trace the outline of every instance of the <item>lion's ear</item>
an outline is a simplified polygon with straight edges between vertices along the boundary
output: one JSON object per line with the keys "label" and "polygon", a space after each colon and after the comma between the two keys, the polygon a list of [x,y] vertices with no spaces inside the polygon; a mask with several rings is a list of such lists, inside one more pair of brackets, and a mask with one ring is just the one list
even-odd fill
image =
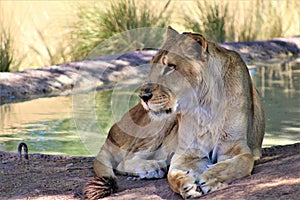
{"label": "lion's ear", "polygon": [[201,60],[206,57],[206,54],[208,46],[207,41],[203,36],[199,34],[189,33],[183,33],[184,37],[185,38],[183,43],[181,46],[182,49],[184,53],[190,57],[198,58],[199,59],[200,57]]}
{"label": "lion's ear", "polygon": [[196,41],[197,43],[201,45],[204,52],[208,51],[207,50],[207,46],[208,47],[207,41],[203,35],[194,33],[185,32],[182,34],[186,35]]}
{"label": "lion's ear", "polygon": [[195,37],[193,39],[197,41],[197,43],[199,43],[202,47],[203,51],[206,52],[207,50],[208,44],[207,46],[207,41],[202,35],[198,34],[194,34],[193,36]]}
{"label": "lion's ear", "polygon": [[175,38],[179,33],[174,29],[170,26],[168,26],[167,32],[166,36],[167,34],[167,40],[169,40],[172,39],[170,40],[174,39],[175,39]]}

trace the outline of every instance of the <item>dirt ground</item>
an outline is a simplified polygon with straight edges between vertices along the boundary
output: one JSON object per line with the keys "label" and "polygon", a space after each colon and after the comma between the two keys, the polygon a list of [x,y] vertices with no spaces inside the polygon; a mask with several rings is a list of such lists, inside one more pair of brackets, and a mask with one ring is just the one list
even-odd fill
{"label": "dirt ground", "polygon": [[[59,156],[39,154],[30,154],[28,163],[24,159],[20,160],[17,153],[0,152],[0,199],[71,199],[82,199],[82,189],[86,181],[94,176],[92,167],[93,163],[93,157],[79,157]],[[249,200],[268,199],[299,199],[300,195],[300,142],[292,145],[278,146],[263,149],[263,156],[256,164],[252,175],[248,177],[235,181],[226,188],[209,194],[202,197],[199,199],[245,199]],[[111,196],[106,198],[107,200],[130,199],[180,199],[179,195],[172,192],[167,183],[166,179],[152,180],[128,180],[123,176],[118,176],[119,191]]]}

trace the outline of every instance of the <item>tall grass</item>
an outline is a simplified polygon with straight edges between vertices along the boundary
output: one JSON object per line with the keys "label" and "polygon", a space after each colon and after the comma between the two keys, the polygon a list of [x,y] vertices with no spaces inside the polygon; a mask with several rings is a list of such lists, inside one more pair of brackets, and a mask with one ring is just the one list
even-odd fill
{"label": "tall grass", "polygon": [[[95,2],[92,6],[87,5],[78,7],[77,15],[78,19],[71,28],[72,30],[73,56],[74,59],[83,59],[100,43],[116,34],[130,30],[145,27],[158,27],[165,28],[170,22],[170,18],[171,12],[166,11],[170,4],[170,0],[165,3],[163,7],[155,10],[151,7],[150,3],[145,0],[140,2],[133,0],[112,1],[104,10],[103,7],[99,2]],[[135,38],[131,37],[127,37],[124,45],[129,45],[135,42]],[[121,44],[111,44],[117,47]],[[107,51],[107,53],[115,53],[112,51]],[[141,46],[145,45],[146,44],[141,44]],[[150,35],[145,36],[145,38]]]}
{"label": "tall grass", "polygon": [[[49,65],[62,64],[60,63],[70,62],[71,60],[70,52],[70,48],[68,48],[69,43],[65,41],[60,38],[57,38],[56,43],[52,44],[49,42],[47,38],[45,33],[41,30],[37,28],[36,27],[37,38],[42,44],[42,48],[38,48],[33,45],[30,45],[30,48],[36,55],[37,56],[42,59],[45,66]],[[60,33],[60,37],[66,37],[67,34]]]}
{"label": "tall grass", "polygon": [[221,4],[223,3],[217,4],[215,1],[212,3],[208,1],[202,1],[198,0],[197,2],[196,0],[196,9],[193,9],[195,13],[194,13],[193,17],[192,15],[187,15],[187,13],[184,17],[184,25],[187,29],[191,29],[195,32],[202,33],[208,38],[215,41],[223,42],[225,41],[228,34],[225,29],[228,22],[228,4]]}
{"label": "tall grass", "polygon": [[[241,11],[243,11],[243,17],[239,17],[242,15],[237,16],[237,19],[244,19],[242,20],[234,20],[235,40],[238,41],[246,41],[263,40],[271,38],[283,36],[291,24],[293,16],[289,15],[283,11],[288,12],[289,8],[289,4],[293,1],[283,1],[279,4],[275,2],[269,1],[257,0],[249,2],[248,7],[241,8]],[[254,9],[248,9],[252,7]]]}
{"label": "tall grass", "polygon": [[0,34],[0,72],[9,72],[10,68],[12,64],[13,59],[12,44],[10,33],[9,33],[5,30],[2,28],[1,27]]}
{"label": "tall grass", "polygon": [[[27,6],[7,1],[0,1],[0,25],[4,20],[6,28],[0,27],[1,71],[31,68],[71,61],[85,58],[91,50],[107,39],[122,32],[123,41],[112,41],[105,46],[103,53],[112,53],[129,48],[127,50],[148,48],[153,41],[161,42],[161,37],[151,32],[139,31],[138,27],[159,27],[163,28],[170,25],[180,31],[190,31],[199,32],[216,41],[243,41],[264,40],[276,37],[299,35],[300,31],[299,20],[300,22],[300,0],[285,0],[275,1],[253,0],[244,1],[222,0],[174,1],[166,0],[162,1],[132,0],[112,0],[114,1],[96,0],[98,1],[65,2],[67,7],[47,7],[47,3],[35,3],[41,7],[33,7],[45,10],[43,14],[52,12],[48,20],[43,20],[47,15],[39,16]],[[7,25],[13,28],[13,34],[7,30]],[[136,29],[136,32],[126,32],[131,29]],[[67,34],[70,30],[71,25],[71,34]],[[74,4],[79,5],[74,8]],[[32,28],[27,25],[32,24]],[[22,65],[18,65],[21,61]]]}
{"label": "tall grass", "polygon": [[263,35],[261,30],[263,23],[263,18],[261,13],[265,10],[260,6],[260,0],[255,0],[257,1],[252,1],[248,6],[253,9],[249,9],[243,7],[239,9],[244,11],[243,12],[243,16],[245,17],[240,18],[241,13],[237,13],[236,17],[241,19],[236,21],[238,22],[233,21],[234,25],[233,27],[235,39],[237,41],[253,41],[258,39],[259,35]]}
{"label": "tall grass", "polygon": [[[213,1],[207,0],[197,0],[184,17],[183,23],[185,28],[193,31],[202,33],[208,37],[208,38],[218,42],[229,41],[244,41],[263,40],[276,37],[284,36],[290,27],[291,26],[299,30],[299,23],[293,20],[295,19],[299,19],[299,13],[295,9],[300,3],[295,0],[285,1],[266,1],[262,0],[244,1],[233,1],[227,0],[223,1],[217,0]],[[297,25],[292,23],[298,23]]]}
{"label": "tall grass", "polygon": [[2,19],[0,19],[0,72],[8,72],[14,68],[16,68],[19,63],[17,64],[16,65],[16,60],[14,56],[15,52],[12,36],[11,31],[11,29],[4,26]]}
{"label": "tall grass", "polygon": [[[293,20],[285,19],[285,13],[284,13],[276,7],[278,6],[276,5],[275,5],[270,1],[271,2],[267,2],[265,6],[266,11],[266,15],[261,17],[266,20],[264,20],[264,24],[267,25],[268,32],[266,33],[266,37],[269,38],[279,37],[283,35],[284,35],[284,33],[291,25],[292,22],[293,24]],[[287,2],[283,2],[282,5],[287,10],[289,10],[289,3]],[[295,23],[298,23],[300,29],[300,23],[299,21]]]}

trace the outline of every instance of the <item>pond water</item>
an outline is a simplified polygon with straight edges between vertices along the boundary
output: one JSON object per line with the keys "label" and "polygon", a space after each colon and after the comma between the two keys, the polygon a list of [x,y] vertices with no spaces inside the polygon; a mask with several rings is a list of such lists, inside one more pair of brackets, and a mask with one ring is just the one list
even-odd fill
{"label": "pond water", "polygon": [[[134,92],[137,88],[137,84],[128,89],[123,88],[112,91],[93,92],[88,94],[83,94],[64,97],[42,98],[20,103],[8,104],[0,106],[0,151],[11,151],[16,152],[17,146],[22,140],[27,144],[30,152],[66,155],[78,155],[82,156],[95,155],[102,144],[111,125],[121,117],[127,110],[138,102],[138,99]],[[255,83],[263,98],[266,115],[266,133],[263,144],[264,147],[268,146],[288,144],[300,142],[300,62],[292,63],[280,65],[251,67],[250,72]]]}

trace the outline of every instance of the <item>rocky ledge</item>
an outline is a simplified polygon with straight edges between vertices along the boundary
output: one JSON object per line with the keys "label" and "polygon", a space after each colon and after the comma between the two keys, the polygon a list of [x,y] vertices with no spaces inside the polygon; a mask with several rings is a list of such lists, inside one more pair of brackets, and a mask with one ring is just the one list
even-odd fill
{"label": "rocky ledge", "polygon": [[[36,98],[63,95],[69,95],[75,92],[84,92],[95,89],[107,89],[111,88],[121,79],[132,80],[146,75],[149,70],[149,61],[156,51],[139,51],[125,54],[102,57],[52,66],[34,70],[27,70],[19,72],[7,73],[0,73],[0,105],[2,104],[28,100]],[[237,51],[245,61],[250,68],[251,65],[268,64],[280,64],[289,61],[298,57],[300,52],[300,37],[293,37],[289,38],[279,38],[266,41],[243,42],[237,43],[224,43],[220,45],[226,48]],[[84,87],[77,87],[79,84],[88,82]]]}

